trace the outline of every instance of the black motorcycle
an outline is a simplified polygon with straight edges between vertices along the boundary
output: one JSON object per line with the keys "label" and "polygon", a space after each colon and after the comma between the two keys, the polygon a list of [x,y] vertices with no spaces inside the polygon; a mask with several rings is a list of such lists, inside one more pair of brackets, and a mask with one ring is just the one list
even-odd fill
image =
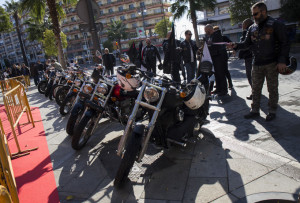
{"label": "black motorcycle", "polygon": [[70,78],[73,76],[69,75],[68,74],[68,73],[64,71],[64,72],[57,71],[56,73],[56,77],[51,88],[49,95],[49,99],[52,100],[56,97],[56,94],[58,90],[66,84],[68,79],[66,78]]}
{"label": "black motorcycle", "polygon": [[47,72],[43,72],[43,76],[38,84],[38,89],[39,93],[44,94],[45,94],[47,87],[49,79],[49,75],[50,71],[45,71]]}
{"label": "black motorcycle", "polygon": [[[149,142],[154,143],[157,147],[164,148],[169,148],[173,144],[182,146],[186,146],[188,139],[194,135],[195,127],[199,128],[203,123],[208,113],[211,87],[212,84],[209,79],[210,72],[201,74],[198,78],[193,80],[188,85],[180,85],[163,76],[158,79],[150,78],[146,81],[144,81],[136,100],[134,108],[127,123],[124,133],[119,143],[117,154],[122,157],[122,160],[115,178],[114,183],[114,187],[121,187],[127,178],[130,171],[133,166],[135,161],[140,162],[145,154]],[[136,119],[138,110],[141,106],[146,110],[149,117],[149,121],[147,125]],[[201,84],[201,81],[206,81],[206,84]]]}

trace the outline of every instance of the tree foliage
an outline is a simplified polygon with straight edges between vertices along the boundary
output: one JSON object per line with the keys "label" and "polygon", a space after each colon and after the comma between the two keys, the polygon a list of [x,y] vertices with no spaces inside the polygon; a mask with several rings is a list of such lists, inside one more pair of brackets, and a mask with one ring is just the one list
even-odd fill
{"label": "tree foliage", "polygon": [[296,21],[300,22],[300,1],[298,0],[281,0],[281,8],[280,10],[281,16],[279,16],[286,20],[290,22]]}
{"label": "tree foliage", "polygon": [[251,8],[252,5],[258,1],[256,0],[229,0],[230,4],[229,9],[230,16],[232,25],[237,24],[243,22],[246,18],[250,18],[252,17]]}
{"label": "tree foliage", "polygon": [[187,16],[189,20],[190,18],[192,22],[195,35],[196,42],[199,47],[200,45],[200,44],[197,26],[197,18],[196,11],[202,11],[206,9],[214,9],[216,2],[216,0],[176,0],[171,6],[171,12],[172,12],[174,16],[174,20],[176,19],[180,19],[187,11]]}
{"label": "tree foliage", "polygon": [[24,24],[28,26],[26,30],[26,31],[28,34],[28,35],[27,39],[30,41],[34,41],[36,40],[40,42],[43,40],[43,36],[46,29],[51,29],[51,23],[49,19],[42,22],[40,22],[37,18],[33,17],[32,17],[27,20],[26,20]]}
{"label": "tree foliage", "polygon": [[162,20],[158,22],[155,26],[155,33],[157,33],[159,37],[164,38],[167,36],[168,31],[172,30],[171,29],[171,26],[172,24],[169,19],[162,19]]}
{"label": "tree foliage", "polygon": [[4,9],[4,8],[0,6],[0,32],[8,32],[12,30],[13,26],[10,20],[9,15]]}
{"label": "tree foliage", "polygon": [[[55,37],[54,32],[52,30],[46,29],[43,35],[44,40],[43,38],[42,42],[45,52],[47,56],[57,56],[58,54],[58,48],[55,40],[53,40]],[[63,49],[67,47],[67,40],[66,36],[62,31],[60,34],[62,42]]]}
{"label": "tree foliage", "polygon": [[113,21],[110,25],[107,30],[108,38],[112,41],[117,41],[119,45],[121,40],[122,39],[127,39],[128,36],[127,29],[124,24],[123,21],[119,20],[117,21]]}

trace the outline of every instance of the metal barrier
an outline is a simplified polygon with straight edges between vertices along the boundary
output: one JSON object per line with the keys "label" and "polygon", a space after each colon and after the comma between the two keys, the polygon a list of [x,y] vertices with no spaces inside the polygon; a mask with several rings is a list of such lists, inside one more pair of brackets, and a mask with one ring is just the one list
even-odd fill
{"label": "metal barrier", "polygon": [[3,80],[0,81],[0,83],[1,89],[3,94],[8,91],[12,89],[18,85],[19,84],[18,81],[22,84],[23,84],[27,91],[28,87],[28,80],[26,80],[25,76],[18,76],[16,77],[10,78]]}
{"label": "metal barrier", "polygon": [[[10,154],[7,142],[6,136],[5,136],[1,120],[0,121],[0,185],[1,192],[0,197],[0,202],[10,202],[19,203],[18,193],[17,192],[16,183],[12,167]],[[9,193],[6,192],[8,191]]]}
{"label": "metal barrier", "polygon": [[[38,148],[29,149],[24,151],[21,151],[17,136],[15,130],[17,126],[19,127],[19,122],[24,112],[26,112],[28,121],[28,123],[32,123],[32,126],[35,127],[34,123],[29,104],[27,98],[24,86],[20,83],[21,82],[15,81],[19,84],[17,86],[5,93],[4,92],[3,99],[8,119],[10,123],[12,131],[18,150],[18,152],[10,155],[12,158],[16,158],[21,156],[28,155],[30,151],[38,149]],[[19,129],[20,132],[20,128],[17,129]]]}

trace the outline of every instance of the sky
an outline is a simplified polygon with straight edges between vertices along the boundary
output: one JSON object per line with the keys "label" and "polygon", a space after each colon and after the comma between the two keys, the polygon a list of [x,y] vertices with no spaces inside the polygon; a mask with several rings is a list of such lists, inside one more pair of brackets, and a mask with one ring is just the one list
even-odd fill
{"label": "sky", "polygon": [[2,7],[4,3],[5,5],[5,0],[0,0],[0,4]]}

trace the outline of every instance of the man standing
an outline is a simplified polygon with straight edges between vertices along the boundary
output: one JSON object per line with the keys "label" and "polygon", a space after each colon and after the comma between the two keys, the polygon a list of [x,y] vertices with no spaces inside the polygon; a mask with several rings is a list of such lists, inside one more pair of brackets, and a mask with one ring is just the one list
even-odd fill
{"label": "man standing", "polygon": [[182,42],[181,42],[180,46],[182,50],[182,55],[187,74],[187,81],[188,83],[193,79],[195,78],[197,62],[196,64],[196,53],[198,49],[197,45],[196,45],[195,41],[191,40],[192,34],[190,30],[186,30],[185,33],[185,40]]}
{"label": "man standing", "polygon": [[181,66],[181,61],[180,50],[177,48],[180,48],[180,41],[175,39],[174,32],[169,32],[167,35],[167,39],[163,41],[162,45],[163,47],[164,54],[163,71],[164,73],[169,74],[171,73],[172,79],[173,80],[176,82],[180,83],[181,79],[180,78],[179,70],[181,69],[180,64]]}
{"label": "man standing", "polygon": [[60,63],[56,62],[56,60],[55,59],[51,59],[51,66],[54,67],[56,71],[63,71],[64,70],[61,65]]}
{"label": "man standing", "polygon": [[290,46],[289,43],[285,25],[269,16],[268,17],[266,4],[262,2],[255,3],[251,9],[255,22],[249,29],[244,42],[230,45],[236,49],[243,49],[251,46],[253,54],[252,84],[252,108],[249,114],[243,116],[247,119],[252,119],[260,116],[259,109],[260,111],[260,102],[262,87],[266,77],[269,96],[269,100],[268,104],[269,108],[269,113],[266,117],[266,121],[270,121],[276,118],[276,111],[279,97],[278,92],[278,70],[283,72],[286,68],[286,62],[288,59]]}
{"label": "man standing", "polygon": [[103,57],[103,61],[105,66],[106,74],[111,75],[115,74],[114,73],[114,68],[112,68],[116,65],[116,61],[114,55],[111,53],[109,53],[109,49],[107,48],[105,48],[104,53],[102,59]]}
{"label": "man standing", "polygon": [[[220,30],[219,32],[217,31],[215,32],[212,25],[209,24],[205,26],[206,40],[210,53],[213,63],[215,71],[216,86],[216,90],[213,92],[221,96],[223,96],[227,94],[228,90],[227,91],[226,71],[228,71],[228,57],[225,45],[214,44],[214,43],[223,42],[223,35],[222,37]],[[231,81],[231,76],[230,79]]]}
{"label": "man standing", "polygon": [[142,54],[142,65],[148,70],[146,71],[150,71],[156,74],[156,58],[158,58],[161,67],[161,58],[157,48],[151,44],[151,41],[148,37],[146,40],[146,47],[143,49]]}
{"label": "man standing", "polygon": [[39,77],[38,68],[37,64],[32,64],[30,69],[30,73],[34,80],[35,85],[38,86],[39,81]]}
{"label": "man standing", "polygon": [[[242,59],[244,59],[245,63],[246,75],[249,83],[252,89],[252,81],[251,77],[252,65],[252,53],[250,49],[250,47],[246,48],[248,49],[240,50],[239,54],[239,58]],[[242,36],[240,39],[240,42],[242,42],[246,39],[246,35],[248,31],[248,29],[253,23],[253,21],[252,20],[248,18],[243,21],[242,28],[243,29]],[[252,94],[248,97],[245,97],[249,100],[252,100]]]}
{"label": "man standing", "polygon": [[28,67],[23,63],[22,62],[21,69],[21,74],[24,76],[26,84],[29,86],[30,86],[30,71]]}

